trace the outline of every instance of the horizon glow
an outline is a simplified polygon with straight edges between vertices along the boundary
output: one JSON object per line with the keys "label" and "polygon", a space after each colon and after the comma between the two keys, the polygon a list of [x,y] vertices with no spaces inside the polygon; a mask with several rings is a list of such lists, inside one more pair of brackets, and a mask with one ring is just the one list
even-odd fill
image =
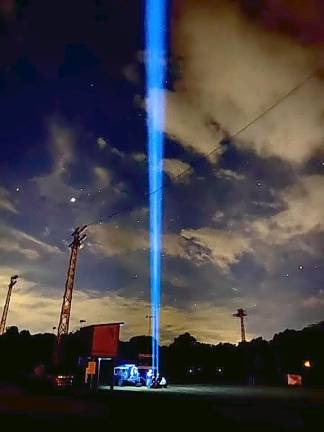
{"label": "horizon glow", "polygon": [[166,0],[146,0],[145,22],[146,38],[146,89],[147,111],[148,149],[149,175],[149,188],[150,194],[149,198],[150,210],[150,281],[152,326],[152,363],[153,371],[159,372],[160,314],[161,264],[162,207],[163,165],[163,149],[164,145],[163,128],[165,108],[164,89],[165,76],[166,30]]}

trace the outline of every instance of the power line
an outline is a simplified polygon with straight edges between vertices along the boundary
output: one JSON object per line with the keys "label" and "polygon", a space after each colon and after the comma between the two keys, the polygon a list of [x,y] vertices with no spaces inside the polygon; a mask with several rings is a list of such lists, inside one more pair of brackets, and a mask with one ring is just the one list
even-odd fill
{"label": "power line", "polygon": [[312,79],[313,79],[317,72],[317,69],[301,81],[294,87],[284,95],[267,108],[258,116],[252,120],[244,126],[238,130],[235,134],[230,137],[234,138],[239,135],[255,123],[266,115],[276,107],[306,84],[306,83]]}
{"label": "power line", "polygon": [[[234,134],[230,135],[224,134],[224,138],[218,141],[218,146],[213,149],[208,153],[204,155],[199,157],[196,161],[191,163],[191,165],[176,176],[172,180],[173,183],[183,176],[188,174],[199,164],[207,159],[208,159],[219,151],[219,146],[225,138],[227,140],[232,140],[241,134],[257,122],[264,117],[275,108],[296,92],[315,76],[317,72],[317,69],[298,83],[291,89],[272,104],[256,117],[240,128]],[[133,205],[128,205],[112,213],[103,220],[107,221],[125,212],[137,208]],[[170,183],[162,186],[154,191],[145,193],[144,198],[148,197],[153,194],[157,192],[170,186],[171,180]],[[100,219],[95,221],[87,225],[94,225],[98,223],[102,223],[104,221]]]}

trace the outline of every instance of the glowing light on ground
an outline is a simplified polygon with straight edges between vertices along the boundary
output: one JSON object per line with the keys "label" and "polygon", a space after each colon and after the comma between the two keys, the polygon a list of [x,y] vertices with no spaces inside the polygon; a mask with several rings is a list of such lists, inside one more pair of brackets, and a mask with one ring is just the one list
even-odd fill
{"label": "glowing light on ground", "polygon": [[163,140],[162,127],[164,119],[165,104],[163,92],[165,79],[166,17],[166,0],[146,0],[146,15],[145,19],[146,27],[146,86],[147,110],[148,147],[150,202],[150,274],[151,296],[152,326],[152,346],[153,370],[159,371],[160,312],[161,262],[161,232],[162,210],[163,160]]}

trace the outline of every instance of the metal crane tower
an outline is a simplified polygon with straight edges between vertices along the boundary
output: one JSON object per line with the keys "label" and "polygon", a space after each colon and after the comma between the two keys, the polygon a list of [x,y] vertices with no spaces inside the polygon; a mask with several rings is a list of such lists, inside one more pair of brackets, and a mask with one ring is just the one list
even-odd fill
{"label": "metal crane tower", "polygon": [[246,342],[245,326],[244,319],[247,315],[246,311],[242,308],[238,308],[240,309],[237,309],[236,313],[233,314],[234,317],[240,318],[241,328],[241,340],[242,342]]}
{"label": "metal crane tower", "polygon": [[57,336],[58,336],[58,344],[62,336],[68,334],[70,316],[74,283],[78,253],[78,252],[82,244],[86,237],[85,231],[87,228],[86,224],[85,226],[79,227],[76,228],[72,235],[73,239],[72,243],[68,246],[72,249],[71,250],[69,265],[65,287],[65,293],[64,293],[60,317]]}
{"label": "metal crane tower", "polygon": [[0,329],[0,335],[4,334],[6,329],[6,323],[9,307],[12,290],[13,287],[17,282],[19,276],[17,275],[15,275],[11,277],[8,290],[6,299],[5,303],[1,320]]}

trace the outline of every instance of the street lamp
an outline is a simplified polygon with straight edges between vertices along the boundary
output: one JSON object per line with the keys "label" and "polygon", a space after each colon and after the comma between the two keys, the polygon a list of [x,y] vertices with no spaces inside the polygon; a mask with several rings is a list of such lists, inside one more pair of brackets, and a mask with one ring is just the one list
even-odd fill
{"label": "street lamp", "polygon": [[311,368],[312,366],[312,365],[310,361],[311,360],[307,360],[305,361],[304,362],[304,367],[307,368]]}

